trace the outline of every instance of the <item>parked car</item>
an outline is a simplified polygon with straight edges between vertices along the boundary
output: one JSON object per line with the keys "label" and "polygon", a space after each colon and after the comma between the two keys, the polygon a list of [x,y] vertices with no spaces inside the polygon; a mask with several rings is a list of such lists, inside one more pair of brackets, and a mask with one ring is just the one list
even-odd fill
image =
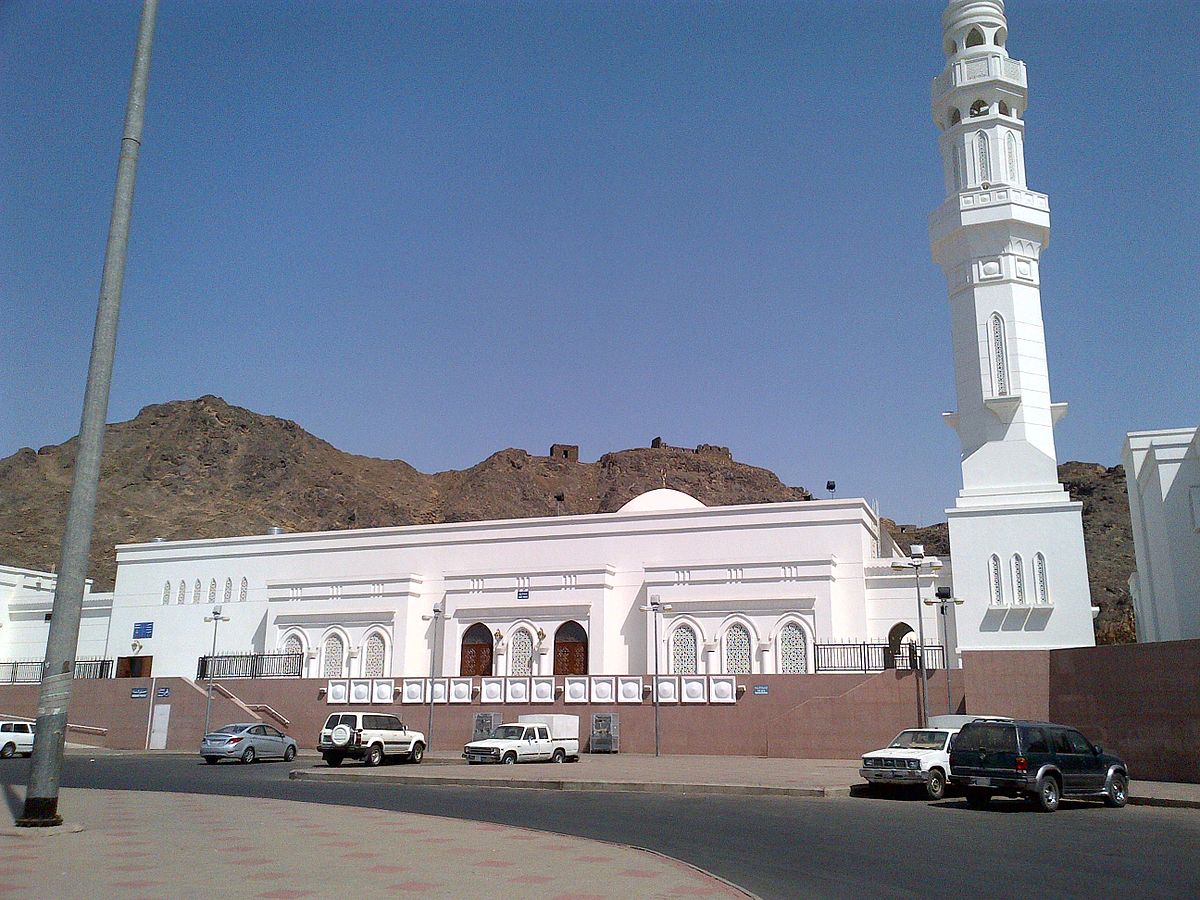
{"label": "parked car", "polygon": [[0,722],[0,758],[11,758],[18,754],[29,757],[32,753],[35,731],[33,722],[4,720]]}
{"label": "parked car", "polygon": [[863,754],[860,774],[873,788],[923,785],[929,798],[939,800],[944,797],[949,773],[949,751],[953,738],[958,732],[958,728],[931,728],[927,729],[908,729],[899,733],[886,748]]}
{"label": "parked car", "polygon": [[467,743],[461,755],[471,764],[494,763],[503,764],[540,761],[559,763],[567,761],[577,761],[579,757],[578,716],[568,715],[525,715],[518,717],[518,723],[503,724],[494,729],[488,738]]}
{"label": "parked car", "polygon": [[199,753],[208,764],[214,764],[223,759],[238,759],[243,763],[251,763],[260,758],[281,758],[285,761],[291,761],[296,756],[297,742],[271,726],[260,723],[239,723],[227,725],[203,736]]}
{"label": "parked car", "polygon": [[377,713],[343,712],[330,714],[320,734],[317,746],[328,766],[338,767],[346,758],[362,760],[366,766],[380,766],[390,755],[415,764],[422,761],[426,745],[425,734],[410,729],[395,715]]}
{"label": "parked car", "polygon": [[950,753],[950,782],[963,788],[969,805],[974,808],[984,808],[994,795],[1029,798],[1043,811],[1055,811],[1062,797],[1102,798],[1109,807],[1124,807],[1128,798],[1128,769],[1121,759],[1090,743],[1079,731],[1064,725],[1031,721],[1002,722],[978,721],[963,726]]}

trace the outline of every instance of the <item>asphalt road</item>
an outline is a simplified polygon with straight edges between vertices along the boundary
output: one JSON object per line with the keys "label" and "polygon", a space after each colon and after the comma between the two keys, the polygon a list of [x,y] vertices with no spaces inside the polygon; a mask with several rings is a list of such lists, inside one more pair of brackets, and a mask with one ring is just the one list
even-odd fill
{"label": "asphalt road", "polygon": [[[511,824],[649,848],[707,869],[766,898],[878,896],[1103,896],[1200,897],[1200,811],[1143,807],[1110,810],[1098,804],[1064,802],[1056,814],[1039,814],[1014,801],[996,800],[988,811],[970,811],[960,798],[933,804],[919,799],[820,799],[701,797],[428,786],[299,782],[287,780],[288,770],[312,762],[204,765],[197,758],[134,756],[69,756],[62,783],[68,787],[230,794],[380,808]],[[0,760],[0,784],[25,784],[28,760]]]}

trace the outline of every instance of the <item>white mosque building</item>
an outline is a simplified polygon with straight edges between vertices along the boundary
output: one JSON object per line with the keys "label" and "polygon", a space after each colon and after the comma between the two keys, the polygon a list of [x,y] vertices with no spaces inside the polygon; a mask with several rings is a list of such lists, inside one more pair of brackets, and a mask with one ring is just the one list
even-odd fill
{"label": "white mosque building", "polygon": [[[1094,643],[1080,508],[1059,484],[1053,430],[1067,406],[1051,400],[1039,288],[1040,256],[1049,239],[1049,198],[1026,187],[1025,155],[1026,65],[1008,56],[1004,4],[998,0],[952,0],[942,17],[945,68],[933,83],[933,116],[940,132],[946,195],[929,220],[933,255],[948,280],[958,409],[943,416],[961,437],[963,488],[949,516],[952,559],[913,569],[907,547],[895,547],[874,510],[861,498],[714,507],[667,488],[640,495],[615,513],[120,545],[115,590],[90,601],[108,628],[90,627],[81,637],[79,656],[116,657],[118,674],[192,677],[216,638],[217,655],[248,654],[312,678],[520,675],[648,674],[655,664],[674,674],[806,673],[899,665],[898,645],[923,630],[928,645],[943,643],[939,609],[921,602],[945,587],[961,602],[945,619],[950,664],[959,650],[1080,647]],[[43,644],[50,596],[27,587],[42,574],[12,570],[15,587],[0,594],[0,661]],[[210,624],[213,606],[221,606],[222,621]],[[872,662],[870,645],[887,649]]]}

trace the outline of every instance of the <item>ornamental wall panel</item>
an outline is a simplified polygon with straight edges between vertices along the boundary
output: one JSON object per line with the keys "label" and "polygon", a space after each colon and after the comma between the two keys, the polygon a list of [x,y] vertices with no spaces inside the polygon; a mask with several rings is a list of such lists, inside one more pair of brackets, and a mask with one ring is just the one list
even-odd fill
{"label": "ornamental wall panel", "polygon": [[615,702],[616,696],[616,685],[614,677],[600,676],[596,677],[592,677],[590,683],[591,697],[593,703],[610,703]]}
{"label": "ornamental wall panel", "polygon": [[675,703],[679,702],[679,691],[678,678],[674,676],[664,676],[660,675],[654,679],[655,691],[659,703]]}
{"label": "ornamental wall panel", "polygon": [[351,679],[349,682],[349,702],[356,704],[366,704],[371,702],[372,696],[372,688],[370,679]]}
{"label": "ornamental wall panel", "polygon": [[509,703],[528,703],[530,698],[530,679],[526,678],[510,678],[506,680],[505,701]]}
{"label": "ornamental wall panel", "polygon": [[444,704],[448,702],[449,688],[449,680],[445,678],[436,678],[427,681],[427,687],[426,702],[430,702],[440,704]]}
{"label": "ornamental wall panel", "polygon": [[530,700],[535,703],[548,703],[553,702],[555,694],[555,678],[552,676],[540,676],[532,678]]}
{"label": "ornamental wall panel", "polygon": [[404,678],[402,688],[402,702],[406,704],[413,704],[425,702],[425,680],[420,678]]}
{"label": "ornamental wall panel", "polygon": [[449,679],[450,685],[449,699],[451,703],[469,703],[472,698],[473,678],[457,677]]}
{"label": "ornamental wall panel", "polygon": [[641,703],[643,698],[643,679],[639,676],[619,676],[617,680],[617,689],[618,703]]}
{"label": "ornamental wall panel", "polygon": [[329,704],[344,704],[349,702],[349,683],[344,680],[331,680],[327,682],[326,695],[326,702]]}
{"label": "ornamental wall panel", "polygon": [[588,693],[589,679],[585,676],[567,676],[564,680],[564,693],[563,698],[565,703],[584,703],[588,702],[589,692]]}
{"label": "ornamental wall panel", "polygon": [[371,702],[376,704],[385,703],[389,704],[393,702],[395,690],[395,679],[375,679],[372,681],[371,696]]}
{"label": "ornamental wall panel", "polygon": [[685,703],[705,703],[707,699],[707,680],[703,675],[681,676],[680,699]]}
{"label": "ornamental wall panel", "polygon": [[481,689],[480,700],[484,703],[503,703],[505,698],[504,681],[503,677],[489,676],[481,679]]}
{"label": "ornamental wall panel", "polygon": [[711,703],[736,703],[736,677],[729,675],[709,676],[709,695]]}

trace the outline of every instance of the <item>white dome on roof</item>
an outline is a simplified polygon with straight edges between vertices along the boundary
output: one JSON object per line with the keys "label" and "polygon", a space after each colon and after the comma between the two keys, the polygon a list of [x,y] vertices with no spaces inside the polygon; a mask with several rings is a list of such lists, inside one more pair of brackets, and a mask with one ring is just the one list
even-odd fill
{"label": "white dome on roof", "polygon": [[692,496],[680,491],[665,488],[661,488],[646,492],[635,497],[622,506],[617,512],[635,512],[639,513],[672,511],[698,509],[706,508],[704,504]]}

